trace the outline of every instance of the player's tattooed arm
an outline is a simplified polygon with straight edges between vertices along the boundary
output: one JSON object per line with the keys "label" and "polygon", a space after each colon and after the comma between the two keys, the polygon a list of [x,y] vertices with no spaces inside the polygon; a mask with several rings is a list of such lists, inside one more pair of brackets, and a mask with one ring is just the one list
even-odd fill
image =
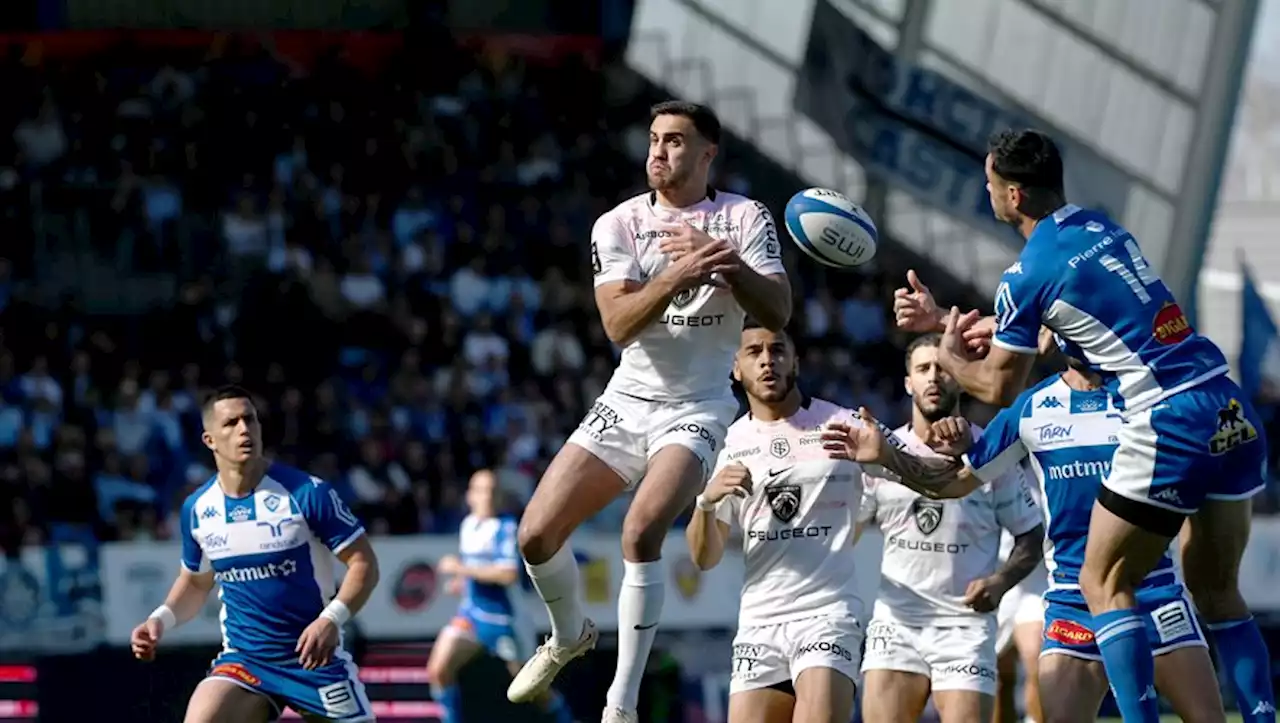
{"label": "player's tattooed arm", "polygon": [[995,574],[1005,590],[1011,589],[1029,575],[1043,560],[1043,544],[1045,533],[1043,525],[1038,525],[1034,529],[1014,537],[1014,545],[1008,557]]}
{"label": "player's tattooed arm", "polygon": [[896,481],[925,496],[936,499],[964,497],[982,484],[971,468],[960,459],[949,457],[920,457],[900,448],[889,446],[879,464],[897,477]]}

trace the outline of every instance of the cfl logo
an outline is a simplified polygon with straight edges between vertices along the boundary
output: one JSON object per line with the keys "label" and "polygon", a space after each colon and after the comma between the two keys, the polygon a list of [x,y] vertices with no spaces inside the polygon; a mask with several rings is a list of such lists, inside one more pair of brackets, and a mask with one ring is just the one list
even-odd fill
{"label": "cfl logo", "polygon": [[268,521],[260,521],[256,523],[258,527],[265,527],[269,529],[272,538],[279,538],[288,526],[292,526],[297,524],[297,520],[292,517],[288,517],[281,520],[277,523],[273,523]]}

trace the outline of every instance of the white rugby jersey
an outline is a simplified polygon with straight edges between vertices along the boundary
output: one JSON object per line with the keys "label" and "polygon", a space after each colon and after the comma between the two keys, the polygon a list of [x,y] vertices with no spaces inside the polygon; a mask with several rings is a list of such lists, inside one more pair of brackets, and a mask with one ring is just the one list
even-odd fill
{"label": "white rugby jersey", "polygon": [[820,615],[862,617],[863,609],[854,574],[853,525],[862,495],[862,469],[853,462],[829,459],[819,439],[823,428],[830,420],[860,424],[849,411],[824,400],[806,398],[806,404],[791,418],[768,423],[746,415],[730,426],[716,469],[740,462],[752,472],[753,492],[747,498],[727,497],[717,505],[717,519],[731,524],[735,519],[743,535],[745,570],[739,617],[739,626],[775,624]]}
{"label": "white rugby jersey", "polygon": [[[872,617],[892,619],[909,626],[960,624],[995,613],[977,613],[964,604],[965,590],[971,581],[991,575],[998,567],[1002,529],[1019,536],[1042,524],[1041,512],[1035,503],[1020,466],[985,484],[961,499],[931,500],[896,482],[867,475],[859,522],[877,524],[885,537],[879,591]],[[918,456],[941,456],[923,443],[907,424],[894,431],[910,452]],[[975,425],[972,433],[980,435],[982,430]]]}
{"label": "white rugby jersey", "polygon": [[[729,376],[745,316],[729,289],[704,286],[677,294],[661,317],[623,349],[620,365],[609,382],[608,389],[649,401],[693,401],[723,397],[731,392]],[[762,203],[734,194],[709,189],[708,196],[692,206],[674,210],[656,204],[655,192],[633,197],[601,216],[592,229],[591,250],[595,286],[626,280],[645,282],[667,268],[669,257],[658,250],[659,243],[680,223],[687,223],[735,246],[744,264],[762,275],[785,274],[780,246],[771,214]]]}

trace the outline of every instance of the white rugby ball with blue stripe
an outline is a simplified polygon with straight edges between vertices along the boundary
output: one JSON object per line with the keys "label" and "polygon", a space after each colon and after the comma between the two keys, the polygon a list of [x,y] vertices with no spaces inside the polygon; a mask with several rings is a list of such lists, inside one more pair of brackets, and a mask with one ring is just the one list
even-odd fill
{"label": "white rugby ball with blue stripe", "polygon": [[874,258],[877,246],[878,232],[874,223],[866,212],[842,193],[822,188],[810,188],[794,195],[787,204],[785,211],[785,225],[791,237],[804,253],[821,264],[836,268],[853,268],[866,263]]}

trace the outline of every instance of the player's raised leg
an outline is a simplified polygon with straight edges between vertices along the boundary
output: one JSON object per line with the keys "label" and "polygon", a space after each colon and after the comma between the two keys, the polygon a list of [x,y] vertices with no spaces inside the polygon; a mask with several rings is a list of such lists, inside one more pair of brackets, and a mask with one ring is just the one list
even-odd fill
{"label": "player's raised leg", "polygon": [[189,701],[183,723],[266,723],[279,715],[280,711],[276,705],[261,693],[253,692],[226,678],[210,677],[204,679],[196,688]]}
{"label": "player's raised leg", "polygon": [[1185,580],[1197,608],[1214,640],[1222,668],[1231,684],[1243,721],[1274,722],[1276,717],[1269,652],[1258,627],[1239,592],[1238,575],[1251,524],[1251,500],[1209,499],[1183,530],[1182,551]]}
{"label": "player's raised leg", "polygon": [[[579,597],[579,571],[572,549],[565,544],[569,536],[583,521],[596,514],[627,488],[627,484],[617,471],[572,439],[554,457],[539,483],[522,517],[518,532],[519,547],[533,585],[546,606],[551,624],[551,636],[535,652],[512,681],[507,692],[509,700],[519,703],[534,701],[547,690],[555,677],[566,664],[594,647],[598,636],[594,623],[582,615]],[[599,400],[582,426],[589,426],[592,415],[617,413]]]}
{"label": "player's raised leg", "polygon": [[655,639],[665,597],[665,572],[661,558],[663,544],[677,517],[691,505],[714,464],[714,451],[723,441],[727,423],[732,417],[737,402],[726,400],[714,403],[712,410],[671,409],[680,417],[655,421],[654,429],[670,430],[655,441],[647,472],[636,493],[623,524],[622,545],[624,571],[618,604],[618,660],[614,679],[607,692],[605,718],[606,723],[635,721],[641,680]]}

